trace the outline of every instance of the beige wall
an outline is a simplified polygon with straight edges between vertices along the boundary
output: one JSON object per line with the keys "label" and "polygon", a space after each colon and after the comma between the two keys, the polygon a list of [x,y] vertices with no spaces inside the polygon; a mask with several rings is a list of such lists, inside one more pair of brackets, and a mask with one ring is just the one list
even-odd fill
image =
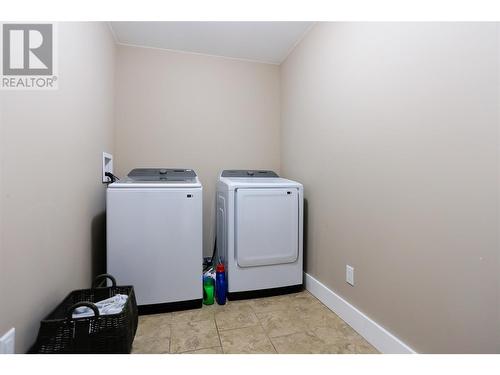
{"label": "beige wall", "polygon": [[[499,296],[498,213],[498,85],[498,45],[496,24],[318,24],[306,37],[281,67],[282,175],[304,182],[307,205],[307,271],[419,352],[494,352],[500,349],[498,300]],[[345,264],[354,265],[356,286],[352,287],[345,283]]]}
{"label": "beige wall", "polygon": [[[497,61],[498,67],[497,88],[498,92],[497,103],[497,126],[500,127],[500,22],[496,22],[497,30]],[[497,231],[499,238],[500,243],[500,152],[497,152],[497,183],[499,188],[497,190],[498,195],[497,206],[497,215],[498,219],[497,226]],[[497,305],[498,312],[498,323],[497,327],[500,327],[500,287],[499,285]],[[500,336],[497,340],[497,348],[496,352],[500,354]],[[497,133],[498,144],[500,145],[500,128]],[[498,255],[498,269],[500,274],[500,255]],[[500,279],[499,282],[500,285]]]}
{"label": "beige wall", "polygon": [[[213,242],[213,194],[218,171],[228,168],[270,168],[304,183],[307,202],[306,270],[420,352],[500,352],[498,223],[499,68],[500,48],[496,24],[320,24],[314,28],[281,67],[213,57],[120,46],[116,49],[104,23],[59,24],[59,90],[51,92],[0,91],[0,318],[0,334],[15,325],[17,332],[17,352],[24,352],[34,340],[40,319],[72,289],[89,286],[91,274],[102,270],[104,222],[104,187],[100,182],[101,151],[114,151],[116,172],[123,177],[133,167],[193,167],[204,184],[205,254],[210,254]],[[346,263],[355,266],[356,287],[350,287],[344,281]]]}
{"label": "beige wall", "polygon": [[0,187],[1,199],[0,283],[1,289],[0,304],[1,308],[0,334],[15,325],[17,352],[25,352],[34,341],[41,320],[70,290],[89,286],[92,272],[99,272],[98,258],[102,257],[104,228],[105,188],[101,182],[101,151],[112,151],[114,70],[115,46],[107,25],[103,23],[61,23],[59,27],[59,89],[54,91],[0,91],[1,159]]}
{"label": "beige wall", "polygon": [[197,172],[203,184],[204,192],[204,255],[211,255],[213,249],[215,186],[218,173],[223,169],[248,168],[280,170],[280,151],[279,66],[192,54],[171,52],[155,49],[119,46],[117,58],[115,150],[115,163],[117,175],[124,176],[134,167],[169,167],[192,168]]}

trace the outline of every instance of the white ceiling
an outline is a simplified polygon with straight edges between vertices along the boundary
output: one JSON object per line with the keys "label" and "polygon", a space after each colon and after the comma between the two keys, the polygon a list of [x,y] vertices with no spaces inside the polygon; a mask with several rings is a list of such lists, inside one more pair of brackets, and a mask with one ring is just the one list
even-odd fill
{"label": "white ceiling", "polygon": [[279,64],[284,61],[288,54],[311,27],[314,22],[111,22],[111,26],[118,43],[123,44],[151,47],[235,58],[245,59],[268,63]]}

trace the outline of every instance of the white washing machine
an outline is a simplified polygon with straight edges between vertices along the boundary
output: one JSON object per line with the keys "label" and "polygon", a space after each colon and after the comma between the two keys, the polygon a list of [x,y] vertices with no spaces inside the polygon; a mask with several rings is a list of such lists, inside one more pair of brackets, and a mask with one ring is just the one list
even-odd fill
{"label": "white washing machine", "polygon": [[126,179],[110,184],[107,190],[107,271],[111,274],[123,285],[133,285],[139,307],[139,312],[143,314],[202,307],[202,187],[195,172],[189,169],[133,169]]}
{"label": "white washing machine", "polygon": [[226,268],[229,299],[250,298],[296,291],[302,289],[303,279],[303,187],[300,183],[279,177],[275,172],[259,170],[224,170],[219,177],[216,196],[217,214],[217,258],[223,261]]}

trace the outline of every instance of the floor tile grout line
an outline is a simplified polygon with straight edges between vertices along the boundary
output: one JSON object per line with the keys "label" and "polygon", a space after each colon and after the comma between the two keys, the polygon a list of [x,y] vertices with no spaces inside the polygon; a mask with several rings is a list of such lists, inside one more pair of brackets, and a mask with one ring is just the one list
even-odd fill
{"label": "floor tile grout line", "polygon": [[171,354],[172,338],[173,334],[172,336],[173,329],[172,328],[173,323],[172,321],[173,315],[170,316],[169,327],[170,332],[169,343],[169,348],[168,353]]}
{"label": "floor tile grout line", "polygon": [[272,340],[269,336],[264,327],[261,320],[258,316],[257,313],[254,312],[255,316],[256,316],[260,326],[261,326],[262,330],[263,330],[264,334],[269,341],[273,347],[274,351],[275,349],[276,354],[280,354],[279,353],[274,344]]}
{"label": "floor tile grout line", "polygon": [[271,338],[272,337],[269,337],[261,323],[261,326],[263,330],[264,334],[271,344],[276,354],[280,354],[279,353]]}
{"label": "floor tile grout line", "polygon": [[[172,353],[175,354],[187,354],[193,352],[195,352],[201,350],[213,349],[221,347],[222,346],[209,346],[211,347],[206,347],[197,349],[184,351],[176,353]],[[192,353],[195,354],[197,353]]]}
{"label": "floor tile grout line", "polygon": [[271,337],[269,337],[266,333],[266,337],[268,338],[276,353],[276,354],[280,354],[277,349]]}
{"label": "floor tile grout line", "polygon": [[234,328],[224,329],[220,329],[217,331],[221,332],[226,333],[224,332],[229,332],[240,329],[256,327],[257,326],[259,326],[259,323],[251,325],[245,326],[247,325],[243,326]]}
{"label": "floor tile grout line", "polygon": [[[258,318],[256,313],[251,309],[249,312],[250,312],[254,315],[257,320],[257,323],[252,325],[236,327],[235,328],[221,329],[217,326],[219,332],[223,332],[232,331],[237,329],[248,328],[254,327],[260,325],[260,323],[259,318]],[[234,313],[242,313],[241,311],[237,311]]]}
{"label": "floor tile grout line", "polygon": [[[257,315],[257,313],[254,308],[253,304],[250,304],[250,310],[254,315],[257,320],[258,324],[249,326],[247,327],[241,327],[230,329],[225,330],[222,332],[225,332],[243,328],[250,328],[258,326],[260,326],[265,337],[268,339],[276,354],[279,354],[270,337],[267,335],[266,331],[263,326],[261,321]],[[219,329],[217,323],[216,324],[219,335],[219,340],[221,341]],[[221,348],[224,355],[224,349],[221,342]]]}
{"label": "floor tile grout line", "polygon": [[216,320],[216,315],[214,311],[214,321],[216,328],[217,333],[220,345],[222,353],[222,354],[226,354],[224,352],[224,350],[221,339],[220,334],[219,328]]}
{"label": "floor tile grout line", "polygon": [[[205,322],[212,321],[217,328],[217,326],[215,322],[215,312],[213,312],[212,317],[199,320],[191,320],[181,321],[174,323],[170,323],[173,324],[178,325],[194,323]],[[193,351],[191,350],[184,351],[182,352],[178,352],[172,353],[171,348],[171,346],[169,352],[172,354],[180,354],[189,351]],[[209,347],[203,347],[192,350],[199,350],[212,348],[215,346],[211,346]],[[172,340],[170,340],[170,345],[172,344]],[[171,336],[172,334],[172,327],[171,329]],[[191,310],[185,310],[188,312]],[[220,342],[220,336],[219,338],[219,344]],[[200,310],[195,310],[198,311]]]}

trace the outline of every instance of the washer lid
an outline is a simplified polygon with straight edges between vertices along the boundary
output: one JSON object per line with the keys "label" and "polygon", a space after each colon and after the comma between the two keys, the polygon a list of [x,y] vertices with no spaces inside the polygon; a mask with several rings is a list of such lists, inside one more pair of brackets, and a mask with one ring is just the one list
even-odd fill
{"label": "washer lid", "polygon": [[133,181],[140,182],[192,182],[196,181],[197,174],[191,169],[178,169],[156,168],[138,168],[133,170],[128,174],[128,178]]}
{"label": "washer lid", "polygon": [[194,170],[190,169],[156,168],[138,168],[132,170],[125,179],[112,183],[107,187],[111,189],[116,188],[180,188],[201,188],[200,182]]}
{"label": "washer lid", "polygon": [[275,178],[280,177],[274,171],[266,170],[224,170],[221,175],[221,177],[237,177],[254,178],[252,177],[259,178]]}

